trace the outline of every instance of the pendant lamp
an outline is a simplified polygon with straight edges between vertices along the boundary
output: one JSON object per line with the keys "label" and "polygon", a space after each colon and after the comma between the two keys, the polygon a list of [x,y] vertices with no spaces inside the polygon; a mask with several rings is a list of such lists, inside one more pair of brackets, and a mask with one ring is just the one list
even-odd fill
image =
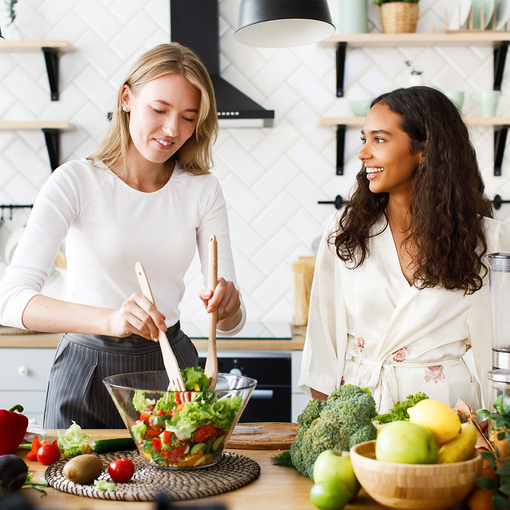
{"label": "pendant lamp", "polygon": [[241,43],[256,47],[279,48],[300,46],[318,42],[332,35],[335,31],[327,0],[242,0],[239,11],[238,28],[234,34],[235,39]]}

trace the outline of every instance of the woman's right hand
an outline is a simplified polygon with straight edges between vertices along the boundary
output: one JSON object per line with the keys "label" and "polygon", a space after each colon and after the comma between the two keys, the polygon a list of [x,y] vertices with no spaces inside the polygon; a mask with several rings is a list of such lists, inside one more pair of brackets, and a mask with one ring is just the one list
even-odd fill
{"label": "woman's right hand", "polygon": [[135,334],[143,337],[149,340],[158,341],[159,328],[165,332],[167,329],[165,322],[165,316],[157,310],[155,306],[143,295],[134,293],[128,299],[124,301],[119,310],[114,312],[111,321],[112,336],[123,338]]}

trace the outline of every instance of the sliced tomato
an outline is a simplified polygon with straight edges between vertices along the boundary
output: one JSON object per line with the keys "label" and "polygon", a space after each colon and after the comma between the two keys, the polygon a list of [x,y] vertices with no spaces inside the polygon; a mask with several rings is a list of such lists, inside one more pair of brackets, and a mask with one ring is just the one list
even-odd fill
{"label": "sliced tomato", "polygon": [[157,416],[161,416],[165,415],[165,412],[163,410],[159,410],[157,414],[155,415]]}
{"label": "sliced tomato", "polygon": [[197,443],[202,443],[207,441],[210,437],[214,437],[217,436],[217,432],[215,427],[211,425],[206,425],[204,426],[199,428],[195,431],[194,438],[194,442]]}
{"label": "sliced tomato", "polygon": [[162,457],[167,460],[171,463],[175,464],[182,461],[182,460],[185,455],[186,445],[182,445],[173,449],[173,450],[169,452],[167,451],[163,451],[162,453]]}
{"label": "sliced tomato", "polygon": [[156,437],[160,435],[161,434],[161,430],[155,429],[157,428],[148,427],[145,433],[145,436],[150,437]]}

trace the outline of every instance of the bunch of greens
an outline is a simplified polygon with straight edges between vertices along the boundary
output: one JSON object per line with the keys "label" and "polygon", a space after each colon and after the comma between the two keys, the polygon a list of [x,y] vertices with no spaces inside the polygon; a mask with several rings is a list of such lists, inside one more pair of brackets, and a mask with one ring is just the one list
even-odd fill
{"label": "bunch of greens", "polygon": [[[498,491],[492,497],[493,509],[506,509],[510,508],[508,497],[510,494],[510,466],[509,459],[496,447],[494,453],[490,452],[481,451],[482,458],[489,463],[487,468],[491,469],[496,467],[497,483],[487,477],[480,477],[476,479],[476,483],[481,487],[488,490],[494,490],[496,487]],[[478,410],[476,414],[485,420],[487,418],[493,421],[493,427],[496,432],[497,438],[500,441],[506,440],[506,444],[510,449],[510,399],[505,398],[501,395],[497,397],[494,403],[495,412],[492,413],[485,409]]]}
{"label": "bunch of greens", "polygon": [[414,395],[408,395],[404,401],[397,401],[389,412],[381,415],[379,414],[375,416],[374,420],[380,424],[384,424],[389,423],[395,421],[409,421],[409,415],[406,410],[412,407],[414,407],[419,401],[430,398],[423,392],[419,392]]}

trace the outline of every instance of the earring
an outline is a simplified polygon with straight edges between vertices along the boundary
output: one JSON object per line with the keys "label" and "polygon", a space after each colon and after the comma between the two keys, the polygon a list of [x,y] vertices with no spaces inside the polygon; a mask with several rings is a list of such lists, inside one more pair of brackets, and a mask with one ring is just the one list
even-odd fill
{"label": "earring", "polygon": [[123,106],[122,108],[123,112],[127,113],[129,111],[126,109],[127,108]]}

